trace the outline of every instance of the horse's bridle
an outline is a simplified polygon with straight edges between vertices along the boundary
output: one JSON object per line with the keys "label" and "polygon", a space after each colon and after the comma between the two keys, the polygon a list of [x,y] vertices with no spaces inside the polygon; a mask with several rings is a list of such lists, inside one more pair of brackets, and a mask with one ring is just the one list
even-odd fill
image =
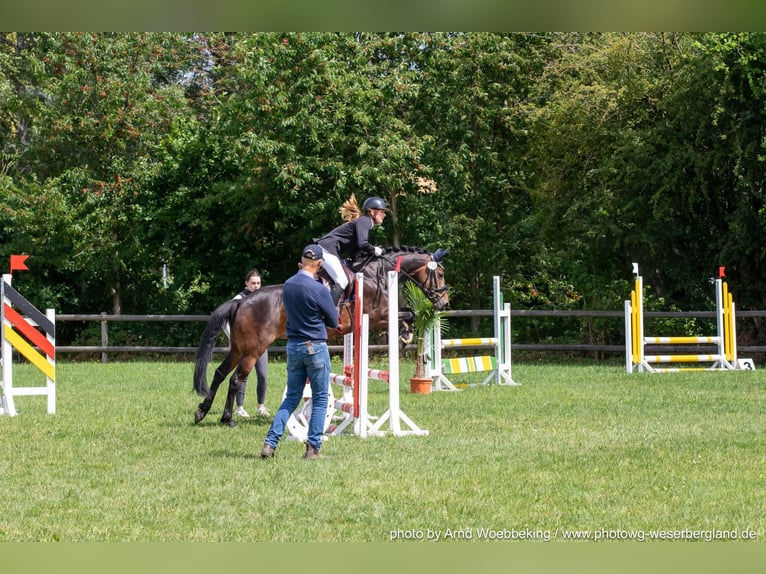
{"label": "horse's bridle", "polygon": [[[435,304],[447,294],[448,288],[446,285],[439,288],[436,272],[442,265],[433,259],[424,266],[427,268],[426,279],[422,284],[410,273],[403,269],[399,269],[399,273],[407,280],[419,285],[430,301]],[[383,257],[387,261],[396,269],[396,265],[387,258]]]}
{"label": "horse's bridle", "polygon": [[427,270],[427,275],[426,280],[422,286],[423,291],[429,299],[434,304],[438,303],[441,299],[447,295],[448,288],[446,285],[439,287],[436,272],[442,265],[436,261],[432,260],[426,264]]}

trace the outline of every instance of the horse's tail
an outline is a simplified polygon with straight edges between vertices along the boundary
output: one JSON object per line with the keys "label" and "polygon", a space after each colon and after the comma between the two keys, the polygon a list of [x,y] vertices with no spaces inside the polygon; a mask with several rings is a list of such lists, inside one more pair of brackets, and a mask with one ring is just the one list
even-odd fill
{"label": "horse's tail", "polygon": [[199,396],[206,396],[208,392],[207,377],[207,366],[211,359],[215,344],[227,320],[231,326],[242,299],[234,299],[226,302],[221,305],[214,310],[204,330],[196,353],[193,385],[193,389]]}

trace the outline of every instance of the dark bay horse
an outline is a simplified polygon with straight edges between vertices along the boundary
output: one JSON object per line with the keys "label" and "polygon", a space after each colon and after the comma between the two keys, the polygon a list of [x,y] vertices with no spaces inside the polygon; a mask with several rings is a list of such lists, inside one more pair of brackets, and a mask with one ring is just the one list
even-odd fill
{"label": "dark bay horse", "polygon": [[[284,338],[286,319],[282,297],[283,284],[263,287],[242,299],[227,301],[214,311],[205,328],[196,355],[193,389],[204,398],[195,414],[195,424],[204,419],[212,405],[219,386],[233,369],[237,370],[230,382],[221,423],[236,426],[232,418],[233,405],[237,391],[246,380],[260,355],[277,339]],[[387,248],[382,256],[367,258],[353,262],[348,273],[359,272],[364,275],[363,312],[369,315],[370,330],[382,329],[387,325],[388,302],[387,287],[387,272],[395,269],[399,261],[400,281],[412,281],[419,286],[439,310],[449,306],[448,291],[441,262],[446,251],[438,250],[434,254],[416,247]],[[207,386],[207,368],[217,339],[227,320],[230,325],[230,351],[215,371],[210,387]],[[341,333],[330,336],[335,338],[352,330],[354,281],[350,280],[342,301],[340,315]]]}

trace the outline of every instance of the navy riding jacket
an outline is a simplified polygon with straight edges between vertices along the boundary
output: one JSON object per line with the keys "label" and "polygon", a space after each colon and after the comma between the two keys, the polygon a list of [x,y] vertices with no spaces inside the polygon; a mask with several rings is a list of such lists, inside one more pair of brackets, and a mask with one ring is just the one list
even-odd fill
{"label": "navy riding jacket", "polygon": [[331,231],[316,241],[322,248],[336,255],[340,258],[355,258],[358,253],[369,254],[373,254],[375,246],[369,243],[368,238],[370,231],[373,226],[373,222],[371,217],[366,214],[355,219],[342,224]]}

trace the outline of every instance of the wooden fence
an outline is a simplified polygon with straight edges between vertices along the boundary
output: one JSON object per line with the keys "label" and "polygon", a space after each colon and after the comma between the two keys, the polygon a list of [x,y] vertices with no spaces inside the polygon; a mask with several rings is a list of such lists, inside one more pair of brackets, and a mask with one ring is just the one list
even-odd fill
{"label": "wooden fence", "polygon": [[[108,323],[124,322],[208,322],[210,315],[116,315],[104,313],[100,314],[56,314],[56,323],[71,321],[98,322],[101,326],[101,345],[69,346],[60,345],[56,347],[57,353],[85,353],[100,354],[102,362],[107,362],[109,353],[194,354],[198,347],[180,346],[133,346],[111,345],[109,341]],[[625,350],[624,344],[613,345],[599,344],[512,343],[512,351],[606,353],[624,354]],[[512,310],[512,319],[521,320],[525,318],[554,317],[612,318],[624,322],[624,311],[572,310]],[[690,311],[686,312],[644,312],[645,317],[688,318],[715,318],[715,311]],[[480,317],[493,315],[491,310],[456,310],[445,312],[446,317]],[[745,311],[737,310],[737,320],[766,317],[766,311]],[[740,345],[739,350],[743,353],[766,353],[766,345]],[[275,345],[269,348],[270,353],[285,353],[285,346]],[[370,351],[387,351],[387,345],[370,345]],[[228,349],[224,347],[215,347],[214,353],[225,353]],[[332,352],[342,352],[342,345],[329,347]]]}

